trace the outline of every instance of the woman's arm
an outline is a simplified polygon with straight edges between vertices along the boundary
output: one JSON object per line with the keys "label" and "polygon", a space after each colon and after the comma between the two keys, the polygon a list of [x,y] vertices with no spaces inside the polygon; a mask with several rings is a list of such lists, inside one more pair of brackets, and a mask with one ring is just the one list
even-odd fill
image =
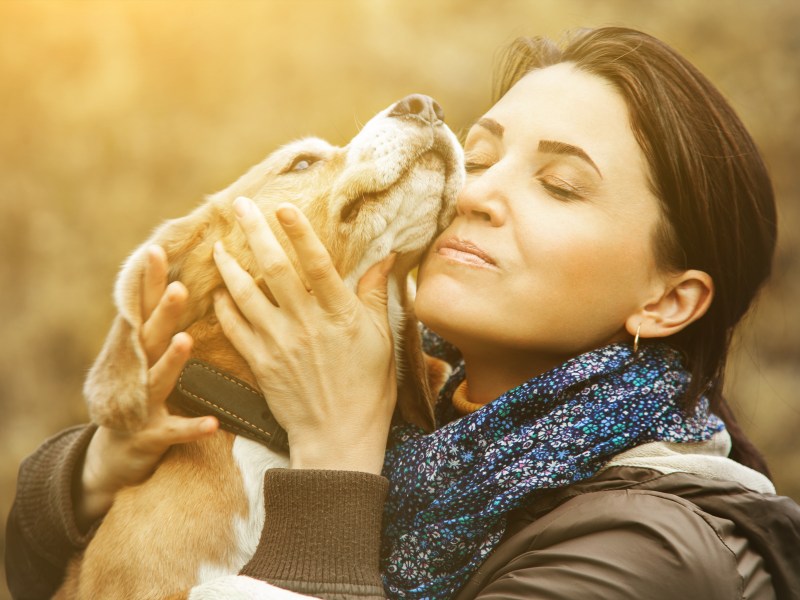
{"label": "woman's arm", "polygon": [[48,598],[54,593],[63,578],[69,557],[85,547],[95,528],[81,529],[75,518],[73,489],[74,473],[79,472],[88,445],[96,428],[87,425],[68,429],[47,440],[20,465],[16,496],[6,523],[5,552],[5,566],[8,586],[13,598]]}
{"label": "woman's arm", "polygon": [[256,553],[240,573],[296,592],[324,598],[384,598],[379,568],[381,529],[383,506],[388,489],[388,480],[378,475],[355,471],[286,469],[269,471],[265,478],[265,503],[268,516]]}
{"label": "woman's arm", "polygon": [[301,272],[295,270],[263,217],[245,198],[236,201],[237,216],[277,306],[264,295],[253,280],[220,246],[214,255],[229,292],[216,298],[216,311],[224,331],[251,366],[275,416],[288,433],[290,445],[290,469],[269,471],[265,478],[266,521],[256,553],[241,573],[299,593],[325,597],[383,598],[379,568],[381,519],[389,482],[380,475],[396,393],[393,341],[387,315],[387,281],[394,257],[372,267],[361,280],[356,294],[347,289],[305,217],[292,205],[283,205],[276,215],[298,256]]}

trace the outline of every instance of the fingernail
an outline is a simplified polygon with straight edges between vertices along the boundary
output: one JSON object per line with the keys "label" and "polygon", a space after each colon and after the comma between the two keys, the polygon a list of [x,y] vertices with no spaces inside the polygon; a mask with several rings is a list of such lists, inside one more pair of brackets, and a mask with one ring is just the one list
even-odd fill
{"label": "fingernail", "polygon": [[217,241],[214,243],[213,250],[215,255],[220,256],[218,255],[223,255],[225,252],[224,247],[221,241]]}
{"label": "fingernail", "polygon": [[181,290],[182,285],[178,281],[174,281],[169,283],[165,289],[164,295],[169,303],[173,303],[177,301]]}
{"label": "fingernail", "polygon": [[237,217],[242,218],[249,214],[251,207],[251,202],[247,197],[240,196],[235,199],[233,205]]}
{"label": "fingernail", "polygon": [[294,224],[297,220],[297,214],[296,209],[293,205],[287,204],[282,204],[276,209],[276,214],[281,223],[286,225],[290,225]]}
{"label": "fingernail", "polygon": [[199,427],[200,431],[204,433],[208,433],[214,430],[216,426],[215,420],[210,419],[206,419],[201,422]]}

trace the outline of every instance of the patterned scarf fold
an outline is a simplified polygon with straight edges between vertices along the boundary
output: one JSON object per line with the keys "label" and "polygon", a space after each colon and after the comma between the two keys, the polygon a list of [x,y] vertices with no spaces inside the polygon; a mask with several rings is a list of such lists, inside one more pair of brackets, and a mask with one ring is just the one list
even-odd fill
{"label": "patterned scarf fold", "polygon": [[[705,399],[687,416],[676,403],[685,391],[690,379],[678,352],[663,343],[649,343],[634,354],[628,344],[613,344],[577,357],[511,390],[476,412],[449,422],[428,436],[409,426],[395,426],[383,470],[391,483],[384,516],[382,563],[385,589],[390,598],[451,598],[497,545],[504,532],[507,513],[525,504],[537,490],[567,486],[596,474],[615,454],[650,441],[702,442],[725,427],[709,410]],[[463,363],[458,366],[439,397],[439,417],[445,421],[453,417],[450,399],[455,389],[465,377]]]}

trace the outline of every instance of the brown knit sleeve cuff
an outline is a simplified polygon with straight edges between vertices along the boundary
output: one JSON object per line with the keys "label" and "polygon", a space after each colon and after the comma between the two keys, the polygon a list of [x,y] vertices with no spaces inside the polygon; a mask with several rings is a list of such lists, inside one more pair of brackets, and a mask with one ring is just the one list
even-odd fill
{"label": "brown knit sleeve cuff", "polygon": [[296,592],[324,597],[384,598],[379,569],[380,541],[383,507],[388,490],[388,480],[380,476],[362,472],[342,471],[274,469],[265,474],[265,523],[256,553],[240,573]]}
{"label": "brown knit sleeve cuff", "polygon": [[85,548],[94,533],[95,527],[86,532],[80,531],[76,523],[72,492],[77,470],[82,465],[86,450],[96,429],[94,425],[85,425],[66,430],[49,439],[32,455],[25,459],[20,467],[15,504],[20,530],[38,554],[54,565],[61,565],[77,551]]}

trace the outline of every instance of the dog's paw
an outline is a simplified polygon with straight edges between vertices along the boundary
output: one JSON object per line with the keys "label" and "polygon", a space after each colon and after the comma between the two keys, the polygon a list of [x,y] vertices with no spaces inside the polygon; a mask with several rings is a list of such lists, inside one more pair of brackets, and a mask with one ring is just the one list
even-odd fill
{"label": "dog's paw", "polygon": [[232,575],[218,578],[195,587],[189,592],[188,600],[294,600],[307,599],[312,597],[296,593],[273,586],[263,581],[240,575]]}

